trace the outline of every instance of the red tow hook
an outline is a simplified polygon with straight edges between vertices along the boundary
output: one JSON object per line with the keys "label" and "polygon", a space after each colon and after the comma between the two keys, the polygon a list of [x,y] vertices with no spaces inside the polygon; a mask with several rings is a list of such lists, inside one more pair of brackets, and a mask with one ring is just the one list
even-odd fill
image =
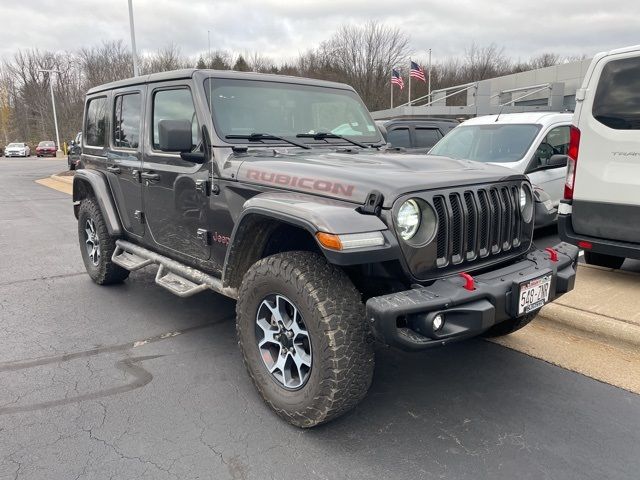
{"label": "red tow hook", "polygon": [[553,262],[557,262],[558,260],[558,252],[552,248],[550,247],[543,249],[550,254],[550,260]]}
{"label": "red tow hook", "polygon": [[459,274],[465,281],[465,285],[462,287],[466,289],[466,290],[471,291],[475,290],[475,282],[473,277],[469,274],[465,272],[463,272]]}

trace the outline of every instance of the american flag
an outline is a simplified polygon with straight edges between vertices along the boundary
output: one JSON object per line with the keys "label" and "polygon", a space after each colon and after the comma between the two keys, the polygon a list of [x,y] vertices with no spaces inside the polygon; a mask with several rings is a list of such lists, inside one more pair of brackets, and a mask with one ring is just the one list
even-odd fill
{"label": "american flag", "polygon": [[396,69],[392,69],[391,85],[392,84],[398,85],[401,90],[404,88],[404,82],[400,74]]}
{"label": "american flag", "polygon": [[412,61],[411,60],[410,76],[420,80],[426,83],[425,73],[422,67],[416,63]]}

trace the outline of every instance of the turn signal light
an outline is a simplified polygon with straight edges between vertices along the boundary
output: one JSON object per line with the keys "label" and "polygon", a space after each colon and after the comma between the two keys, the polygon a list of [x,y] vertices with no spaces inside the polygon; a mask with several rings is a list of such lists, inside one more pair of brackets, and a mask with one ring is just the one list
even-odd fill
{"label": "turn signal light", "polygon": [[324,247],[333,250],[342,250],[342,243],[338,235],[322,232],[317,232],[316,237],[320,244]]}

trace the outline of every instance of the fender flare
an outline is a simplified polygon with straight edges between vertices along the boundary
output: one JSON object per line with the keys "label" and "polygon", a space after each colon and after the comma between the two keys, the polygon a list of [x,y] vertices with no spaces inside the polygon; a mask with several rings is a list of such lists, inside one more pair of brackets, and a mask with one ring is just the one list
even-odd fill
{"label": "fender flare", "polygon": [[[284,223],[307,231],[317,244],[319,249],[330,263],[341,265],[347,265],[378,262],[399,258],[399,249],[395,238],[382,219],[376,216],[362,214],[356,210],[357,206],[347,202],[291,192],[266,192],[255,196],[245,202],[236,220],[225,258],[223,274],[223,284],[237,286],[247,268],[261,256],[266,238],[276,226]],[[315,238],[317,231],[338,234],[362,233],[381,230],[386,240],[384,247],[371,247],[365,251],[341,252],[326,249],[319,244]],[[242,248],[245,243],[250,246],[250,252]],[[256,231],[255,225],[260,225],[260,230]],[[250,237],[253,241],[247,242]]]}
{"label": "fender flare", "polygon": [[89,189],[92,191],[102,213],[110,235],[117,236],[122,235],[122,227],[118,213],[106,179],[103,173],[90,169],[78,169],[75,174],[73,181],[73,198],[76,217],[78,216],[78,206],[80,201],[88,196]]}

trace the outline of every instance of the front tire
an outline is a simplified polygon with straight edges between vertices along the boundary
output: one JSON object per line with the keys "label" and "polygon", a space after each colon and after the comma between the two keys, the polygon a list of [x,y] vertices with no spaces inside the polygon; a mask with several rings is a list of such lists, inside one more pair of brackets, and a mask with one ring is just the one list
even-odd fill
{"label": "front tire", "polygon": [[365,322],[364,309],[360,294],[343,271],[329,264],[318,254],[298,251],[277,254],[263,259],[254,264],[245,275],[240,289],[236,308],[238,341],[246,367],[256,387],[267,404],[280,416],[292,424],[304,428],[312,427],[336,418],[352,408],[364,397],[371,383],[374,366],[373,342]]}
{"label": "front tire", "polygon": [[587,251],[585,249],[584,254],[585,262],[590,265],[594,265],[606,268],[616,269],[620,269],[624,262],[626,258],[604,254]]}
{"label": "front tire", "polygon": [[87,198],[81,201],[78,218],[78,231],[81,253],[87,272],[93,281],[100,285],[119,283],[128,277],[130,272],[112,262],[111,257],[116,247],[115,243],[116,238],[110,235],[97,202],[92,198]]}
{"label": "front tire", "polygon": [[495,325],[482,334],[488,338],[504,336],[515,332],[525,327],[540,313],[537,311],[522,316],[522,317],[508,319]]}

